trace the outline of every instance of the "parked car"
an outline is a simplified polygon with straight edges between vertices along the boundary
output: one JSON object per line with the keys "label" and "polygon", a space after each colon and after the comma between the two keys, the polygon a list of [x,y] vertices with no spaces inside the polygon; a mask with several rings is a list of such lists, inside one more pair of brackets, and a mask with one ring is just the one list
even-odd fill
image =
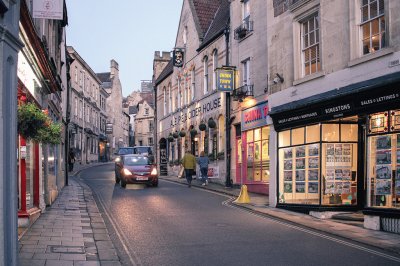
{"label": "parked car", "polygon": [[126,187],[126,184],[142,184],[151,185],[157,188],[158,184],[158,174],[157,167],[154,161],[151,156],[142,155],[136,154],[128,154],[121,157],[121,161],[116,165],[115,178],[116,183],[120,183],[121,187]]}

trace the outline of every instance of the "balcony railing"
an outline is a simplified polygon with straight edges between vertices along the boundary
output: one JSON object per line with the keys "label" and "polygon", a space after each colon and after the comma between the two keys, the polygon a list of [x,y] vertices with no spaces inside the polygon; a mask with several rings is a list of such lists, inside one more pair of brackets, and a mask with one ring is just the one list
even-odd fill
{"label": "balcony railing", "polygon": [[234,89],[232,96],[234,101],[242,101],[244,98],[249,97],[253,97],[254,95],[254,85],[244,85],[238,88]]}
{"label": "balcony railing", "polygon": [[253,21],[252,21],[247,18],[248,19],[243,20],[243,21],[240,26],[235,29],[234,32],[234,38],[237,40],[239,40],[245,37],[251,32],[253,31]]}

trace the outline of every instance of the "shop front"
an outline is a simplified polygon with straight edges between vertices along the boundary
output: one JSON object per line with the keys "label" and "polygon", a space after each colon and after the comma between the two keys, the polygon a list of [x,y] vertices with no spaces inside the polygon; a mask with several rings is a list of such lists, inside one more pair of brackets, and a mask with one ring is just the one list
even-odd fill
{"label": "shop front", "polygon": [[270,128],[267,124],[268,108],[268,102],[264,102],[242,111],[241,122],[241,136],[236,138],[236,170],[236,184],[246,184],[249,191],[269,195],[270,163],[270,153],[269,144]]}
{"label": "shop front", "polygon": [[391,214],[400,217],[400,111],[400,78],[394,74],[355,84],[326,93],[272,108],[270,113],[278,139],[277,162],[277,206],[301,211],[320,210],[360,210],[378,212],[384,215]]}

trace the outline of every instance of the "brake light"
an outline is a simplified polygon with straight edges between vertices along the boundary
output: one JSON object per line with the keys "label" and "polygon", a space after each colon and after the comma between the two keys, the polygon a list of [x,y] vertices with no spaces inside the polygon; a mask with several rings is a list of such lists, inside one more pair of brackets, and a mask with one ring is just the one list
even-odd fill
{"label": "brake light", "polygon": [[157,168],[153,168],[151,172],[151,175],[157,175]]}
{"label": "brake light", "polygon": [[124,168],[123,171],[124,175],[132,175],[131,171],[127,170],[129,169]]}

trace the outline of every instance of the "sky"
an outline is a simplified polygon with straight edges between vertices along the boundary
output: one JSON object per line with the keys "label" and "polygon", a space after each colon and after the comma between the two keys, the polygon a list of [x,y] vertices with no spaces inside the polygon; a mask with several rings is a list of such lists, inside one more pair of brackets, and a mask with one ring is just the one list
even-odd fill
{"label": "sky", "polygon": [[140,90],[141,80],[152,80],[152,66],[155,51],[172,51],[175,44],[176,37],[182,4],[183,0],[119,0],[115,1],[95,0],[67,0],[68,23],[67,32],[67,45],[72,46],[92,69],[96,73],[110,71],[110,60],[114,58],[118,63],[123,96],[128,96],[131,92]]}

